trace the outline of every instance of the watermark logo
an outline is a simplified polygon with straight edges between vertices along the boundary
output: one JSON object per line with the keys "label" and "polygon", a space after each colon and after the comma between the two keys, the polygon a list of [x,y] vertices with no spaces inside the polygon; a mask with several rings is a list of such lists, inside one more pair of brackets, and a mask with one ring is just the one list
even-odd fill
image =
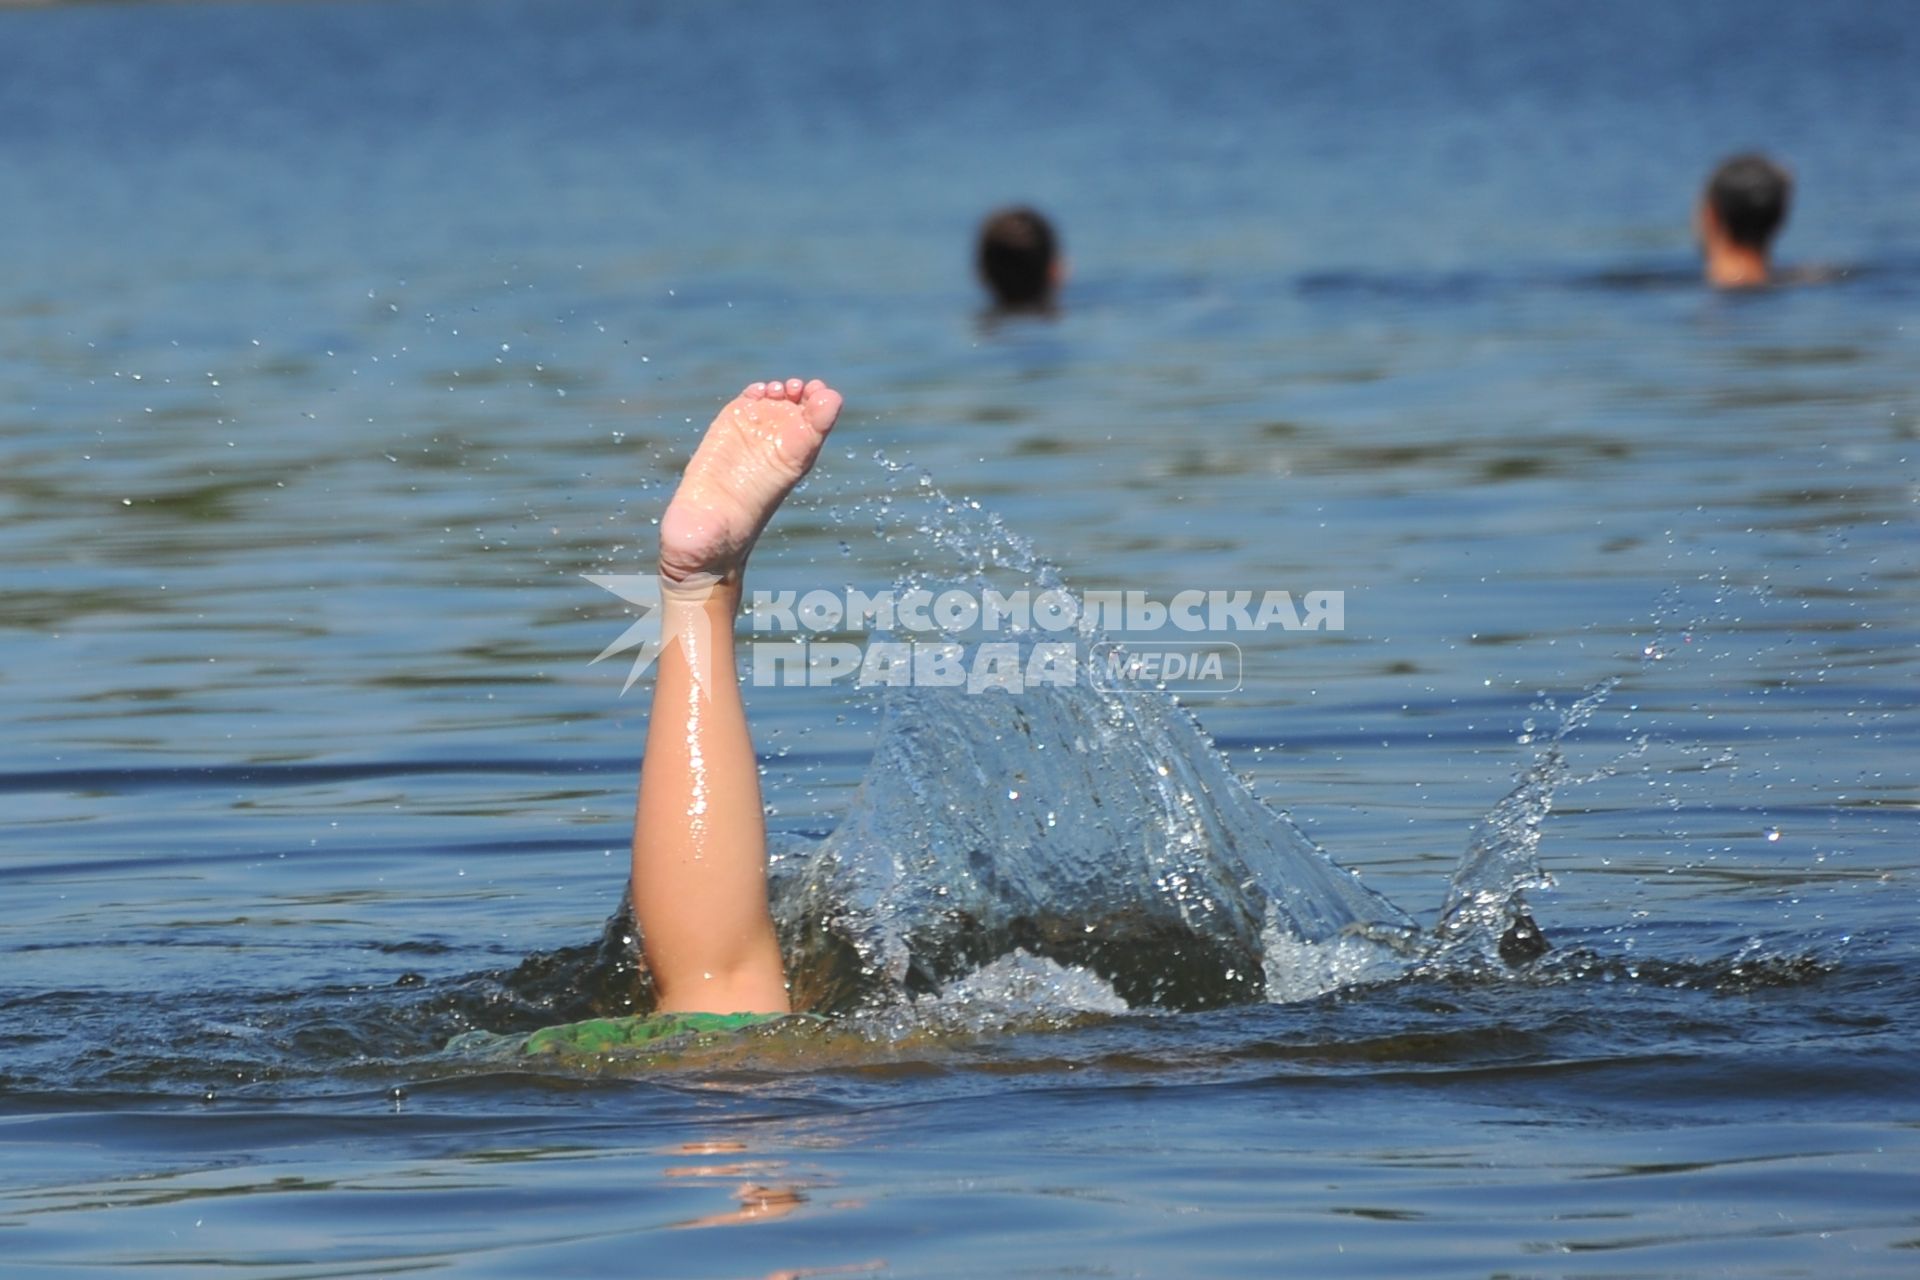
{"label": "watermark logo", "polygon": [[[1243,684],[1242,650],[1227,634],[1345,630],[1345,595],[1337,591],[1185,590],[1163,600],[1139,590],[1096,590],[1077,595],[1061,588],[1003,593],[990,588],[910,589],[870,592],[846,590],[756,591],[748,605],[749,682],[754,686],[957,687],[974,693],[1082,684],[1115,694],[1145,691],[1232,693]],[[636,619],[593,662],[634,651],[624,694],[672,644],[704,641],[704,610],[663,608],[661,585],[655,575],[582,575],[640,610]]]}
{"label": "watermark logo", "polygon": [[609,575],[588,574],[582,576],[637,608],[638,614],[624,632],[590,661],[592,665],[631,649],[637,651],[621,691],[624,696],[664,650],[661,619],[658,615],[662,602],[659,578],[654,574]]}
{"label": "watermark logo", "polygon": [[1168,692],[1225,694],[1239,691],[1243,678],[1241,650],[1234,642],[1152,642],[1139,646],[1116,641],[1103,641],[1090,646],[1086,676],[1091,687],[1108,692],[1128,692],[1147,687]]}

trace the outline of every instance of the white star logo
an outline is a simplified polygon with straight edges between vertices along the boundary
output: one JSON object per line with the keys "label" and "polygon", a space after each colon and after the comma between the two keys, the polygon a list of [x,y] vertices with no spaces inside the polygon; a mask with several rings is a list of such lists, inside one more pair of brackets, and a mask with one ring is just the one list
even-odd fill
{"label": "white star logo", "polygon": [[590,661],[590,665],[637,646],[638,650],[621,691],[623,697],[664,650],[667,641],[663,636],[658,612],[661,602],[659,577],[651,574],[613,575],[586,574],[581,576],[638,608],[638,615],[622,634]]}

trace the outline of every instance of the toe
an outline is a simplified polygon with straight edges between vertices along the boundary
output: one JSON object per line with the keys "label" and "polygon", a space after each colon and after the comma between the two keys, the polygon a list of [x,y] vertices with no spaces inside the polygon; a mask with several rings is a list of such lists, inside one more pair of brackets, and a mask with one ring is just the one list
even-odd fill
{"label": "toe", "polygon": [[803,416],[816,431],[823,435],[832,428],[844,400],[839,393],[820,380],[816,379],[804,386]]}
{"label": "toe", "polygon": [[801,401],[805,385],[801,379],[795,378],[789,378],[785,384],[787,398],[797,403]]}
{"label": "toe", "polygon": [[753,399],[761,398],[766,390],[766,383],[757,382],[747,386],[742,393],[742,397]]}

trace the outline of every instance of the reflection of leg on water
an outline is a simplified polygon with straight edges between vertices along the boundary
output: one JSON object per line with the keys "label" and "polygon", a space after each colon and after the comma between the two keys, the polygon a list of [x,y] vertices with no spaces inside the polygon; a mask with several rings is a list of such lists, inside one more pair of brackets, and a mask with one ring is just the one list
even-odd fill
{"label": "reflection of leg on water", "polygon": [[[780,1176],[789,1168],[788,1160],[749,1158],[710,1164],[672,1165],[662,1171],[667,1179],[697,1181],[746,1179],[733,1184],[731,1194],[738,1207],[666,1224],[673,1229],[684,1230],[746,1225],[786,1218],[812,1202],[809,1193],[832,1186],[831,1180],[817,1173],[804,1178]],[[665,1154],[691,1156],[752,1156],[746,1143],[735,1140],[707,1140],[684,1143],[665,1149]],[[874,1260],[851,1264],[784,1270],[773,1273],[773,1277],[799,1277],[857,1273],[879,1269],[885,1262]],[[838,1200],[827,1205],[833,1210],[862,1209],[864,1200]]]}
{"label": "reflection of leg on water", "polygon": [[670,1178],[734,1178],[768,1174],[784,1167],[783,1163],[768,1161],[745,1161],[725,1164],[672,1166],[664,1170],[664,1175]]}
{"label": "reflection of leg on water", "polygon": [[782,1218],[790,1215],[807,1202],[807,1197],[799,1187],[745,1183],[733,1192],[741,1207],[735,1210],[707,1215],[670,1224],[673,1229],[692,1229],[739,1225]]}
{"label": "reflection of leg on water", "polygon": [[[732,1193],[741,1207],[669,1224],[678,1230],[743,1224],[788,1216],[808,1201],[802,1186],[750,1181],[741,1183]],[[771,1177],[787,1167],[785,1160],[748,1159],[714,1164],[668,1166],[663,1172],[666,1178],[699,1180]],[[669,1149],[672,1154],[697,1155],[747,1154],[746,1144],[736,1141],[718,1140],[686,1143]]]}

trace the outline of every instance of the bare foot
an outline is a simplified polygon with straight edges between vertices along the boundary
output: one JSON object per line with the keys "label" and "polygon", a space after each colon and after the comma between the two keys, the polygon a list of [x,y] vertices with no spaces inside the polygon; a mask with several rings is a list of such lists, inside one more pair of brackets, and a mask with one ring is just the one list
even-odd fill
{"label": "bare foot", "polygon": [[842,396],[819,379],[753,383],[719,412],[697,449],[661,521],[660,573],[664,584],[697,588],[740,575],[754,542],[784,498],[810,470],[842,404]]}

